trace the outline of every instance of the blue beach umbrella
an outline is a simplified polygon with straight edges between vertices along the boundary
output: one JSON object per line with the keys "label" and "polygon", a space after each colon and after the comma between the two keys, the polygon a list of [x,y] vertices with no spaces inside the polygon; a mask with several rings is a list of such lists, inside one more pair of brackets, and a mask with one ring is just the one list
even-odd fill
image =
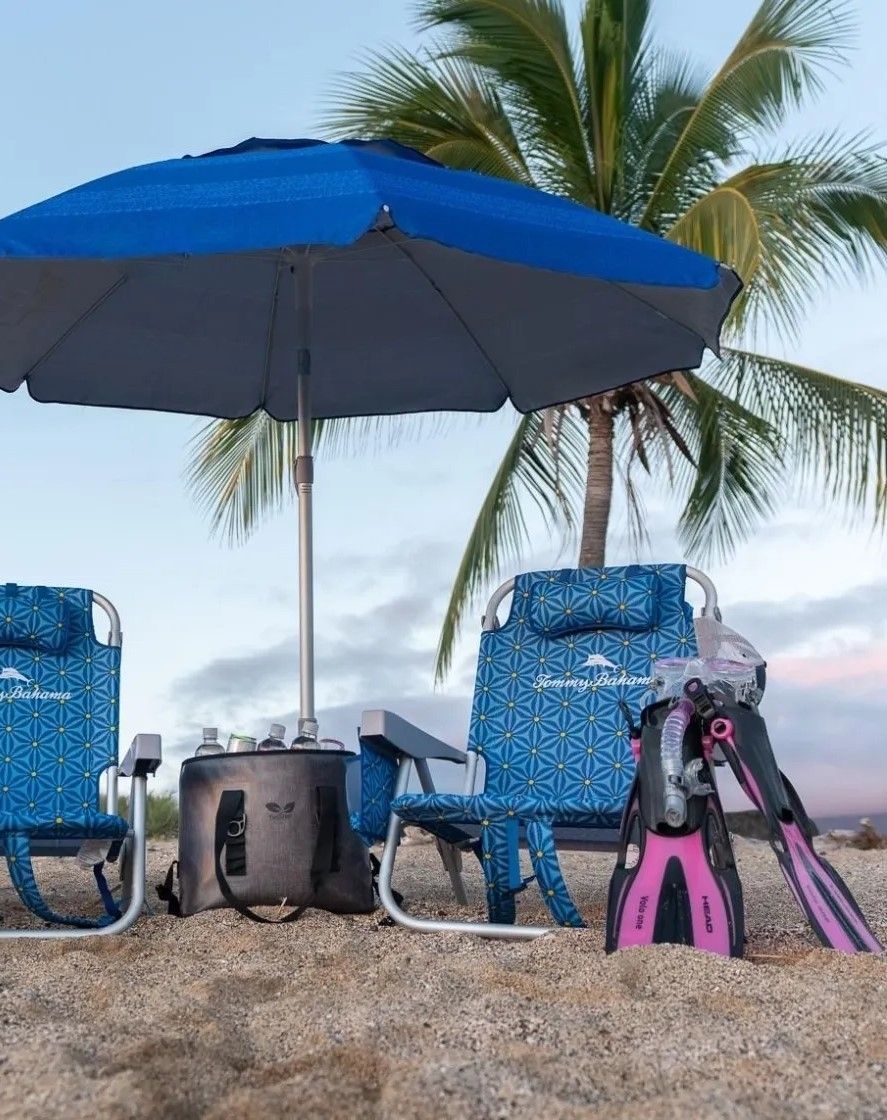
{"label": "blue beach umbrella", "polygon": [[314,729],[313,584],[311,545],[312,419],[440,410],[495,411],[509,399],[522,413],[598,393],[660,372],[697,367],[706,346],[716,351],[721,324],[741,284],[734,273],[714,261],[563,198],[470,172],[454,171],[391,141],[249,140],[233,148],[136,167],[85,184],[0,220],[0,387],[12,393],[24,383],[37,401],[171,411],[224,418],[243,417],[261,408],[280,420],[298,419],[301,728]]}

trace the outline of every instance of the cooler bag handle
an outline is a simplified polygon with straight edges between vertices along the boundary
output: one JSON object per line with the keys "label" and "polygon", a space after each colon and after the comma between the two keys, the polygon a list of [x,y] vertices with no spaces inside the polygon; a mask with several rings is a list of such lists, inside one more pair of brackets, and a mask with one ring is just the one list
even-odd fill
{"label": "cooler bag handle", "polygon": [[[222,894],[228,904],[249,919],[262,924],[282,924],[295,921],[313,904],[326,875],[336,869],[336,840],[338,832],[338,792],[335,786],[316,786],[315,791],[318,825],[312,856],[311,873],[312,890],[309,899],[281,919],[270,919],[259,915],[237,899],[230,887],[226,874],[241,875],[246,873],[246,829],[245,796],[243,790],[226,790],[222,793],[217,810],[215,826],[215,873]],[[224,849],[226,855],[224,871],[221,858]]]}

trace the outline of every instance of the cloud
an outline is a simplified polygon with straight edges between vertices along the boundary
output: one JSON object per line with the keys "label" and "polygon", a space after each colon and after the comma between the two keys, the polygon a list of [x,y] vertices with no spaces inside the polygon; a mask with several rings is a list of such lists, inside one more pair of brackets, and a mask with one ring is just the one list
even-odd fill
{"label": "cloud", "polygon": [[[761,708],[779,764],[787,772],[812,813],[880,811],[887,803],[887,771],[882,764],[887,703],[883,696],[887,674],[887,581],[877,581],[835,594],[777,602],[749,601],[731,606],[725,621],[748,637],[768,659],[768,689]],[[735,791],[729,800],[736,806],[742,796]]]}
{"label": "cloud", "polygon": [[781,679],[811,688],[841,688],[845,691],[858,694],[870,691],[883,695],[884,683],[887,679],[887,642],[870,646],[858,652],[842,653],[833,657],[777,658],[770,662],[770,671]]}
{"label": "cloud", "polygon": [[290,678],[297,679],[298,655],[296,639],[286,639],[263,649],[255,650],[240,656],[217,658],[172,683],[172,692],[181,707],[191,707],[224,703],[235,696],[263,696],[274,692]]}
{"label": "cloud", "polygon": [[745,635],[769,659],[804,646],[816,645],[827,649],[829,638],[859,648],[887,636],[887,581],[879,581],[820,598],[800,598],[776,603],[764,600],[740,603],[730,606],[726,622]]}
{"label": "cloud", "polygon": [[[727,621],[745,634],[769,657],[769,686],[762,707],[777,757],[813,813],[880,811],[887,803],[887,771],[881,763],[887,705],[882,697],[887,668],[887,586],[883,581],[821,598],[778,602],[750,601],[731,607]],[[349,593],[339,609],[318,619],[317,682],[321,733],[342,740],[348,748],[356,747],[356,730],[363,708],[388,708],[454,746],[465,746],[476,657],[476,619],[470,620],[446,693],[433,692],[432,677],[436,634],[452,576],[452,549],[424,541],[391,554],[368,579],[365,569],[341,556],[337,573],[359,573],[364,585],[359,596]],[[297,723],[298,649],[294,636],[260,649],[213,660],[176,682],[172,691],[181,724],[194,724],[194,712],[209,712],[222,729],[262,734],[268,722],[283,722],[293,734]],[[182,736],[170,743],[166,755],[173,761],[193,752],[197,744]],[[459,788],[459,774],[442,764],[436,775],[449,789]],[[733,807],[744,804],[742,795],[728,779],[723,783],[726,799]],[[808,649],[821,647],[828,656],[811,656]]]}
{"label": "cloud", "polygon": [[[360,723],[361,713],[367,709],[376,708],[394,711],[401,717],[449,745],[465,749],[471,700],[470,695],[445,696],[430,694],[407,696],[396,694],[380,695],[374,703],[366,703],[356,700],[350,703],[321,709],[318,714],[322,735],[337,738],[343,742],[347,749],[354,749],[357,743],[356,731]],[[279,714],[279,720],[295,728],[298,715],[296,708]]]}
{"label": "cloud", "polygon": [[[363,707],[390,707],[419,723],[430,722],[430,732],[464,740],[469,702],[433,693],[433,668],[439,623],[452,577],[445,547],[425,542],[389,555],[384,563],[374,566],[368,579],[366,566],[340,557],[337,574],[349,573],[364,584],[359,595],[343,592],[344,604],[333,612],[318,612],[315,663],[319,715],[323,721],[322,732],[352,740]],[[226,728],[254,733],[267,722],[282,720],[292,730],[296,725],[295,699],[298,694],[299,655],[297,638],[289,635],[262,648],[249,650],[240,655],[215,658],[173,682],[168,698],[178,723],[195,725],[199,719]],[[184,737],[173,740],[167,753],[171,757],[191,753],[196,745]],[[440,714],[459,710],[460,720]]]}
{"label": "cloud", "polygon": [[[318,709],[321,736],[339,739],[348,750],[357,750],[357,733],[362,711],[369,708],[389,709],[449,745],[465,749],[471,700],[470,694],[444,696],[430,692],[409,697],[398,693],[378,694],[374,702],[365,702],[356,698],[353,702]],[[195,752],[198,742],[194,736],[180,736],[164,743],[165,764],[162,773],[168,787],[175,781],[174,776],[181,761]],[[460,790],[462,785],[462,776],[457,767],[441,764],[434,767],[436,785],[445,790]],[[279,722],[288,728],[288,737],[296,731],[299,709],[291,707],[287,709],[268,708],[267,722]],[[262,734],[253,721],[244,721],[247,730]]]}
{"label": "cloud", "polygon": [[[316,675],[322,687],[325,681],[334,693],[359,692],[368,695],[398,689],[408,692],[431,685],[434,645],[423,636],[440,617],[440,608],[425,591],[407,588],[364,610],[355,609],[316,621]],[[180,705],[227,704],[242,696],[265,702],[298,682],[299,654],[297,638],[288,637],[270,645],[235,656],[216,658],[173,683],[172,692]]]}
{"label": "cloud", "polygon": [[[811,814],[822,815],[883,810],[887,805],[887,768],[883,767],[885,705],[879,694],[863,698],[849,689],[841,690],[799,685],[771,675],[761,709],[779,766],[788,775]],[[744,807],[744,797],[732,781],[720,784],[730,807]]]}

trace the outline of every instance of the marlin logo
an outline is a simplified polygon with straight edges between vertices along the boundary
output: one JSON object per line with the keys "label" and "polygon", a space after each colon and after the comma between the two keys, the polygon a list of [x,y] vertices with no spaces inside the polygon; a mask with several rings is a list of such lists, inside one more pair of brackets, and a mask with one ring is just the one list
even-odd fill
{"label": "marlin logo", "polygon": [[13,686],[0,692],[0,700],[8,701],[23,700],[70,700],[72,695],[71,691],[54,691],[43,689],[32,679],[26,676],[14,667],[8,666],[0,668],[0,682],[5,681],[15,682]]}
{"label": "marlin logo", "polygon": [[538,673],[533,683],[537,689],[560,689],[582,693],[604,687],[630,687],[642,685],[651,686],[655,678],[631,673],[598,652],[588,655],[581,668],[603,670],[594,676],[552,676],[546,673]]}
{"label": "marlin logo", "polygon": [[0,671],[0,680],[13,680],[23,682],[27,684],[32,684],[31,679],[27,677],[13,667],[3,667]]}

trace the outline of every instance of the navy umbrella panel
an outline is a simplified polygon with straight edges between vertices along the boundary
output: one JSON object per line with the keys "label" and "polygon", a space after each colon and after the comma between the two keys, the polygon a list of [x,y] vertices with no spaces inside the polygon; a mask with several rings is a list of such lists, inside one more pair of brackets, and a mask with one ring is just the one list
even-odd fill
{"label": "navy umbrella panel", "polygon": [[24,380],[37,400],[145,408],[227,417],[245,416],[261,407],[282,421],[296,418],[295,347],[298,258],[307,251],[313,276],[312,361],[315,417],[391,414],[433,410],[495,411],[509,398],[521,412],[565,401],[667,370],[698,366],[705,345],[716,348],[720,324],[739,283],[734,274],[713,261],[569,201],[479,174],[451,171],[392,143],[336,144],[253,141],[227,152],[136,167],[69,191],[0,221],[0,387],[14,391]]}
{"label": "navy umbrella panel", "polygon": [[453,171],[391,141],[342,142],[251,140],[231,149],[128,169],[73,189],[0,221],[0,388],[13,392],[24,383],[36,400],[179,412],[225,418],[245,416],[261,408],[280,420],[299,419],[301,713],[303,726],[314,726],[310,419],[442,410],[494,411],[508,400],[524,412],[601,392],[657,373],[698,366],[706,346],[716,350],[721,326],[741,283],[732,271],[709,259],[565,199],[474,173]]}

